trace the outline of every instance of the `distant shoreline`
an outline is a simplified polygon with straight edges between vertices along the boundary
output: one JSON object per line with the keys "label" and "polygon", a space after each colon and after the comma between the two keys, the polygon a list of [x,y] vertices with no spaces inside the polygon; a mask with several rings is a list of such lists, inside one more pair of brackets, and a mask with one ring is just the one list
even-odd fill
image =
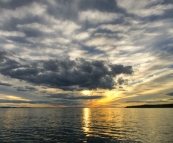
{"label": "distant shoreline", "polygon": [[1,108],[173,108],[173,104],[158,104],[154,105],[136,105],[132,106],[120,107],[15,107],[3,106],[5,107],[1,106],[0,107]]}
{"label": "distant shoreline", "polygon": [[130,106],[124,107],[127,108],[173,108],[173,104],[157,104],[155,105],[142,105]]}

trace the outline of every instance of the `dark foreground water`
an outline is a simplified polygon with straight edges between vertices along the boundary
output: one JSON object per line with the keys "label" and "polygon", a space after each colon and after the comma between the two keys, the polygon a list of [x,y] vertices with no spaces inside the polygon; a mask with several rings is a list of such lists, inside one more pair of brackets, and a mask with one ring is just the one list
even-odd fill
{"label": "dark foreground water", "polygon": [[162,143],[173,142],[173,109],[160,109],[162,108],[155,109],[151,109],[109,108],[58,108],[54,109],[50,108],[12,108],[4,109],[0,108],[0,143],[7,142],[14,142],[18,143],[23,142],[65,142],[73,143],[77,142],[81,143],[85,142],[92,143],[106,143],[113,142],[117,143],[121,142],[123,143],[128,142],[158,143]]}

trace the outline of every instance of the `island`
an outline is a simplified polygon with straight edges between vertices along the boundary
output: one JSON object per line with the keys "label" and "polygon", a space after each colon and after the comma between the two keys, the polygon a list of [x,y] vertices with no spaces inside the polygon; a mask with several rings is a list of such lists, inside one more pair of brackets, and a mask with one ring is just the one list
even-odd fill
{"label": "island", "polygon": [[155,105],[151,104],[153,105],[149,104],[151,105],[147,104],[149,105],[142,105],[128,106],[124,107],[127,108],[173,108],[173,104],[153,104]]}

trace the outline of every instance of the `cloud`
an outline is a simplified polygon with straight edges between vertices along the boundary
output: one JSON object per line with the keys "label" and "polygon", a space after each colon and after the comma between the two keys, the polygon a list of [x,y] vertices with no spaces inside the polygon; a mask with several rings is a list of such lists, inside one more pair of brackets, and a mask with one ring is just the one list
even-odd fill
{"label": "cloud", "polygon": [[[2,61],[0,67],[0,73],[6,76],[26,81],[32,84],[59,88],[65,90],[81,90],[86,88],[89,89],[95,89],[99,88],[106,89],[113,89],[115,85],[116,84],[114,79],[117,75],[122,74],[132,74],[133,71],[131,66],[117,65],[115,64],[107,65],[107,63],[103,61],[99,60],[88,61],[82,58],[78,58],[74,60],[69,59],[69,58],[62,60],[50,60],[40,61],[34,62],[29,65],[24,65],[20,63],[6,57],[2,56]],[[26,89],[20,88],[17,90],[31,90],[27,87],[24,88]],[[3,52],[1,52],[2,54],[3,56]]]}
{"label": "cloud", "polygon": [[74,38],[76,39],[74,40],[78,40],[81,41],[86,39],[90,37],[90,34],[87,32],[81,32],[83,33],[76,34]]}
{"label": "cloud", "polygon": [[96,24],[103,23],[111,22],[115,20],[120,18],[120,15],[115,13],[103,12],[96,10],[92,11],[94,10],[86,10],[88,11],[83,11],[79,13],[79,20],[82,22],[88,22],[92,24]]}
{"label": "cloud", "polygon": [[0,36],[8,37],[9,36],[14,37],[12,36],[16,37],[15,36],[21,37],[25,36],[25,34],[21,32],[17,31],[2,31],[4,30],[0,31]]}
{"label": "cloud", "polygon": [[117,3],[119,7],[123,8],[128,12],[139,16],[144,17],[155,15],[160,15],[164,14],[165,11],[173,8],[173,5],[172,4],[164,5],[160,4],[164,1],[162,0],[150,0],[140,1],[136,2],[135,0],[131,0],[127,2],[126,0],[117,0]]}
{"label": "cloud", "polygon": [[147,101],[126,101],[126,103],[145,103]]}
{"label": "cloud", "polygon": [[[173,29],[172,23],[173,3],[171,0],[150,0],[138,1],[132,0],[128,1],[122,0],[72,0],[68,1],[58,0],[51,1],[47,0],[41,1],[27,1],[22,0],[14,1],[10,0],[4,1],[0,1],[0,10],[1,14],[0,21],[0,65],[1,87],[4,93],[14,94],[31,98],[31,93],[33,98],[37,99],[35,86],[43,86],[47,88],[57,88],[56,90],[66,93],[67,89],[70,96],[73,91],[77,92],[87,89],[97,89],[98,93],[102,89],[123,89],[127,88],[126,95],[138,95],[142,98],[140,93],[137,93],[138,90],[145,90],[141,87],[132,91],[133,87],[137,87],[146,84],[146,89],[157,89],[158,93],[160,83],[164,84],[163,80],[158,80],[154,85],[149,81],[160,78],[162,74],[156,75],[165,70],[165,75],[163,79],[170,78],[169,84],[172,78],[167,74],[171,74],[172,69],[170,68],[172,64],[173,45],[172,41]],[[71,105],[73,102],[67,102],[67,99],[63,99],[62,104]],[[83,101],[74,100],[75,104],[83,104]],[[38,90],[39,98],[43,98],[40,90]],[[6,84],[9,84],[15,85],[16,90]],[[26,91],[25,94],[17,91]],[[167,86],[162,86],[166,91]],[[26,85],[32,86],[28,89]],[[145,97],[149,98],[146,93]]]}
{"label": "cloud", "polygon": [[128,83],[128,79],[124,79],[121,77],[119,77],[117,81],[119,85],[123,85],[123,84],[127,85]]}
{"label": "cloud", "polygon": [[32,101],[18,100],[12,100],[0,99],[0,103],[17,103],[21,104],[22,103],[35,104],[50,104],[50,102],[46,101]]}
{"label": "cloud", "polygon": [[2,61],[5,57],[6,56],[11,55],[7,52],[5,51],[1,51],[0,49],[0,55],[1,63]]}
{"label": "cloud", "polygon": [[49,96],[47,96],[48,98],[59,99],[74,100],[89,100],[100,99],[104,97],[102,96],[78,96],[63,94],[53,94]]}
{"label": "cloud", "polygon": [[112,32],[128,32],[129,28],[129,26],[127,25],[113,24],[103,24],[101,25],[97,28],[104,30],[110,30]]}
{"label": "cloud", "polygon": [[39,16],[43,14],[46,10],[46,6],[40,3],[33,2],[33,3],[26,5],[17,7],[15,10],[5,9],[3,9],[2,7],[1,12],[2,15],[0,19],[1,23],[3,21],[7,21],[11,19],[22,19],[28,17],[26,16],[31,16],[31,15],[35,16]]}
{"label": "cloud", "polygon": [[162,98],[160,99],[153,99],[147,100],[143,100],[137,101],[139,100],[134,101],[130,100],[132,101],[126,101],[126,103],[158,103],[167,102],[173,99],[166,98]]}
{"label": "cloud", "polygon": [[165,95],[173,96],[173,92],[169,93]]}
{"label": "cloud", "polygon": [[17,89],[17,91],[30,91],[31,92],[39,90],[38,89],[33,87],[27,86],[23,87],[16,87]]}
{"label": "cloud", "polygon": [[5,86],[12,86],[12,84],[1,82],[0,81],[0,85]]}

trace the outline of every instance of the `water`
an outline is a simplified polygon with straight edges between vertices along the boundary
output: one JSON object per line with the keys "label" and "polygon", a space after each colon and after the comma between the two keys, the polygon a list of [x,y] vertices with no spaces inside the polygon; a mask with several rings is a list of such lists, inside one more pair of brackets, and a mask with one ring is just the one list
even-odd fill
{"label": "water", "polygon": [[111,142],[120,143],[118,142],[127,143],[131,142],[156,143],[164,143],[173,142],[173,113],[171,108],[162,109],[160,108],[154,109],[118,108],[5,108],[0,108],[0,143],[7,142],[25,143],[28,142],[54,142],[81,143],[85,142],[92,143],[107,143]]}

